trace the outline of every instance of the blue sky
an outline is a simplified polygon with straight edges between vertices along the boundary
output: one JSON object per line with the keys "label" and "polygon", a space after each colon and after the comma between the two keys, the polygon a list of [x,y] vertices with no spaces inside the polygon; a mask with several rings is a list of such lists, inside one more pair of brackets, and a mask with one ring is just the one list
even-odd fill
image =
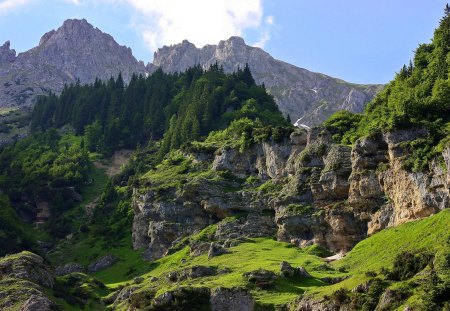
{"label": "blue sky", "polygon": [[419,43],[429,42],[442,15],[446,0],[342,0],[338,1],[328,0],[96,0],[0,0],[0,44],[10,39],[12,48],[22,52],[37,45],[41,36],[49,30],[58,28],[66,18],[85,18],[96,27],[111,35],[121,44],[131,47],[136,58],[148,62],[152,60],[154,49],[165,44],[175,44],[185,38],[200,47],[207,43],[214,44],[233,35],[242,35],[248,44],[260,46],[276,58],[310,70],[357,83],[385,83],[392,79],[396,71],[411,58]]}

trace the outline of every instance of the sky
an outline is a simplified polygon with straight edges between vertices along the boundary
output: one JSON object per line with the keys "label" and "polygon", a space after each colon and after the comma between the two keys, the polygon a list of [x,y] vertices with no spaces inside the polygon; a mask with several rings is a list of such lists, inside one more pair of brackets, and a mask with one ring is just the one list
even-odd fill
{"label": "sky", "polygon": [[185,38],[199,47],[207,44],[215,44],[234,35],[242,36],[247,44],[263,48],[275,58],[315,72],[319,72],[354,83],[388,83],[404,64],[408,63],[419,43],[429,43],[441,17],[447,0],[234,0],[20,0],[0,0],[0,45],[9,39],[12,47],[19,53],[36,46],[43,34],[62,25],[63,21],[69,18],[84,18],[94,26],[114,37],[119,44],[130,46],[136,59],[151,63],[155,49],[164,45],[178,44]]}

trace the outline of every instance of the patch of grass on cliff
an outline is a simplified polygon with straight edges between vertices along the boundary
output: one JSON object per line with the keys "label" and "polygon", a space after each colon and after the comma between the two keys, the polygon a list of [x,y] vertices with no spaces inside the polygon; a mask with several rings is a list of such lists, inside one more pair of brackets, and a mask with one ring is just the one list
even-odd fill
{"label": "patch of grass on cliff", "polygon": [[[416,254],[435,254],[439,258],[448,253],[450,249],[450,234],[448,229],[450,226],[450,210],[445,210],[437,214],[424,219],[403,224],[402,225],[384,230],[358,243],[344,258],[333,263],[335,269],[348,271],[349,278],[342,282],[331,286],[323,287],[314,290],[312,294],[321,296],[330,295],[334,292],[342,288],[350,290],[356,286],[367,281],[375,276],[385,278],[386,270],[392,270],[397,257],[406,252]],[[423,295],[423,283],[414,279],[421,278],[419,275],[409,280],[402,282],[391,282],[391,288],[403,287],[407,287],[414,283],[414,290],[412,296],[408,299],[406,303],[411,306],[417,305],[420,301],[420,296]]]}
{"label": "patch of grass on cliff", "polygon": [[148,172],[141,177],[143,183],[156,191],[163,191],[172,188],[178,189],[189,180],[198,175],[202,172],[208,174],[207,168],[203,165],[199,163],[193,163],[192,159],[189,158],[179,151],[174,151],[167,155],[166,157],[155,169]]}
{"label": "patch of grass on cliff", "polygon": [[[269,238],[257,238],[230,248],[229,253],[208,259],[207,253],[197,257],[191,257],[189,248],[187,247],[175,253],[156,261],[152,270],[143,276],[146,278],[157,277],[159,281],[152,283],[144,283],[146,287],[156,290],[158,295],[181,286],[206,287],[210,288],[223,287],[243,287],[249,290],[259,304],[280,305],[291,301],[306,290],[326,285],[319,278],[327,276],[331,277],[343,274],[333,269],[323,269],[324,263],[321,258],[307,253],[302,250],[287,243],[279,242]],[[279,275],[280,271],[280,265],[281,261],[287,261],[294,267],[303,266],[312,274],[313,278],[277,278],[273,286],[263,290],[256,287],[247,281],[243,274],[254,270],[263,269],[272,271]],[[188,268],[196,265],[209,266],[215,267],[218,271],[227,270],[214,276],[193,279],[188,279],[177,283],[173,283],[167,280],[167,273]]]}

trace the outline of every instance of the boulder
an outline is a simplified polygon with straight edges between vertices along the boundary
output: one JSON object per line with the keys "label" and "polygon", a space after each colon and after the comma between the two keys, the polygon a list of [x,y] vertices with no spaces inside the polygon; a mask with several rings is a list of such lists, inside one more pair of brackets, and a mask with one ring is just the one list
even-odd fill
{"label": "boulder", "polygon": [[263,269],[253,271],[244,273],[243,276],[250,282],[261,288],[266,288],[272,286],[276,277],[277,277],[275,273],[271,271]]}
{"label": "boulder", "polygon": [[33,253],[26,251],[20,253],[0,258],[0,278],[16,278],[30,281],[42,286],[49,287],[53,287],[54,281],[54,277],[53,272],[50,267],[45,263],[43,258]]}
{"label": "boulder", "polygon": [[33,295],[20,307],[19,311],[49,311],[54,310],[56,309],[56,305],[47,297],[45,296]]}
{"label": "boulder", "polygon": [[209,259],[220,255],[228,253],[228,251],[221,245],[217,243],[214,242],[210,244],[210,247],[208,253],[208,257]]}
{"label": "boulder", "polygon": [[255,302],[252,296],[248,292],[241,288],[226,288],[220,287],[212,290],[210,299],[211,309],[213,311],[229,311],[233,310],[246,311],[253,311],[255,306]]}
{"label": "boulder", "polygon": [[76,272],[84,273],[86,270],[81,264],[75,263],[68,263],[66,264],[57,266],[55,269],[55,274],[59,276],[60,276]]}
{"label": "boulder", "polygon": [[312,277],[307,271],[304,267],[300,266],[296,268],[295,269],[295,275],[306,278],[312,278]]}
{"label": "boulder", "polygon": [[100,258],[96,261],[92,263],[88,266],[88,271],[91,273],[97,272],[98,271],[109,267],[113,265],[118,259],[118,258],[113,255],[109,254],[106,255]]}
{"label": "boulder", "polygon": [[284,261],[283,260],[280,264],[280,270],[281,276],[286,277],[293,277],[295,274],[295,270],[288,262]]}

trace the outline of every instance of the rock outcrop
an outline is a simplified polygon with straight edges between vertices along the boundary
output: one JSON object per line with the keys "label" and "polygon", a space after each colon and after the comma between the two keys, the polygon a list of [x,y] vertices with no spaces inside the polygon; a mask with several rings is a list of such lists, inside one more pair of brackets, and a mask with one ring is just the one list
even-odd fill
{"label": "rock outcrop", "polygon": [[3,65],[7,65],[13,62],[16,58],[16,52],[13,48],[11,51],[10,46],[10,41],[6,41],[1,47],[0,45],[0,66]]}
{"label": "rock outcrop", "polygon": [[[365,237],[385,228],[430,215],[450,206],[449,173],[445,168],[450,162],[450,148],[445,148],[441,160],[431,161],[429,171],[415,173],[403,166],[409,142],[427,134],[421,130],[406,132],[399,131],[358,140],[353,147],[335,144],[326,128],[316,127],[307,132],[298,129],[278,141],[272,139],[252,145],[242,152],[235,148],[223,147],[207,156],[200,156],[194,152],[186,153],[185,157],[211,168],[211,172],[226,172],[227,178],[208,178],[201,176],[187,180],[180,188],[165,189],[163,193],[158,194],[144,186],[135,189],[133,204],[135,213],[133,228],[133,244],[135,248],[146,248],[147,259],[158,258],[166,254],[182,239],[212,224],[217,224],[214,234],[208,240],[218,242],[226,248],[230,243],[225,241],[247,237],[276,236],[279,241],[289,242],[301,247],[317,244],[325,247],[334,252],[346,252]],[[190,249],[194,255],[205,253],[211,247],[208,243],[195,242]]]}
{"label": "rock outcrop", "polygon": [[54,284],[54,277],[52,269],[48,266],[40,256],[29,252],[23,252],[21,253],[7,256],[0,259],[0,310],[7,310],[36,311],[48,311],[56,309],[56,305],[49,299],[45,293],[44,288],[51,288]]}
{"label": "rock outcrop", "polygon": [[351,84],[322,74],[309,71],[275,59],[261,49],[246,45],[243,39],[239,37],[232,37],[227,40],[221,41],[216,45],[207,45],[202,48],[197,48],[191,43],[185,40],[182,43],[158,49],[154,56],[153,65],[169,72],[181,72],[192,66],[199,64],[205,69],[216,63],[222,66],[226,72],[232,72],[248,64],[256,81],[259,85],[264,83],[268,90],[275,98],[280,109],[285,115],[289,114],[292,120],[300,119],[299,123],[311,126],[322,122],[333,113],[339,110],[347,110],[355,112],[361,112],[367,102],[371,100],[377,91],[381,89],[381,85],[361,85]]}
{"label": "rock outcrop", "polygon": [[255,302],[251,295],[246,291],[240,288],[224,288],[220,287],[215,289],[211,292],[210,302],[212,311],[225,311],[232,310],[249,311],[253,311],[255,306]]}

